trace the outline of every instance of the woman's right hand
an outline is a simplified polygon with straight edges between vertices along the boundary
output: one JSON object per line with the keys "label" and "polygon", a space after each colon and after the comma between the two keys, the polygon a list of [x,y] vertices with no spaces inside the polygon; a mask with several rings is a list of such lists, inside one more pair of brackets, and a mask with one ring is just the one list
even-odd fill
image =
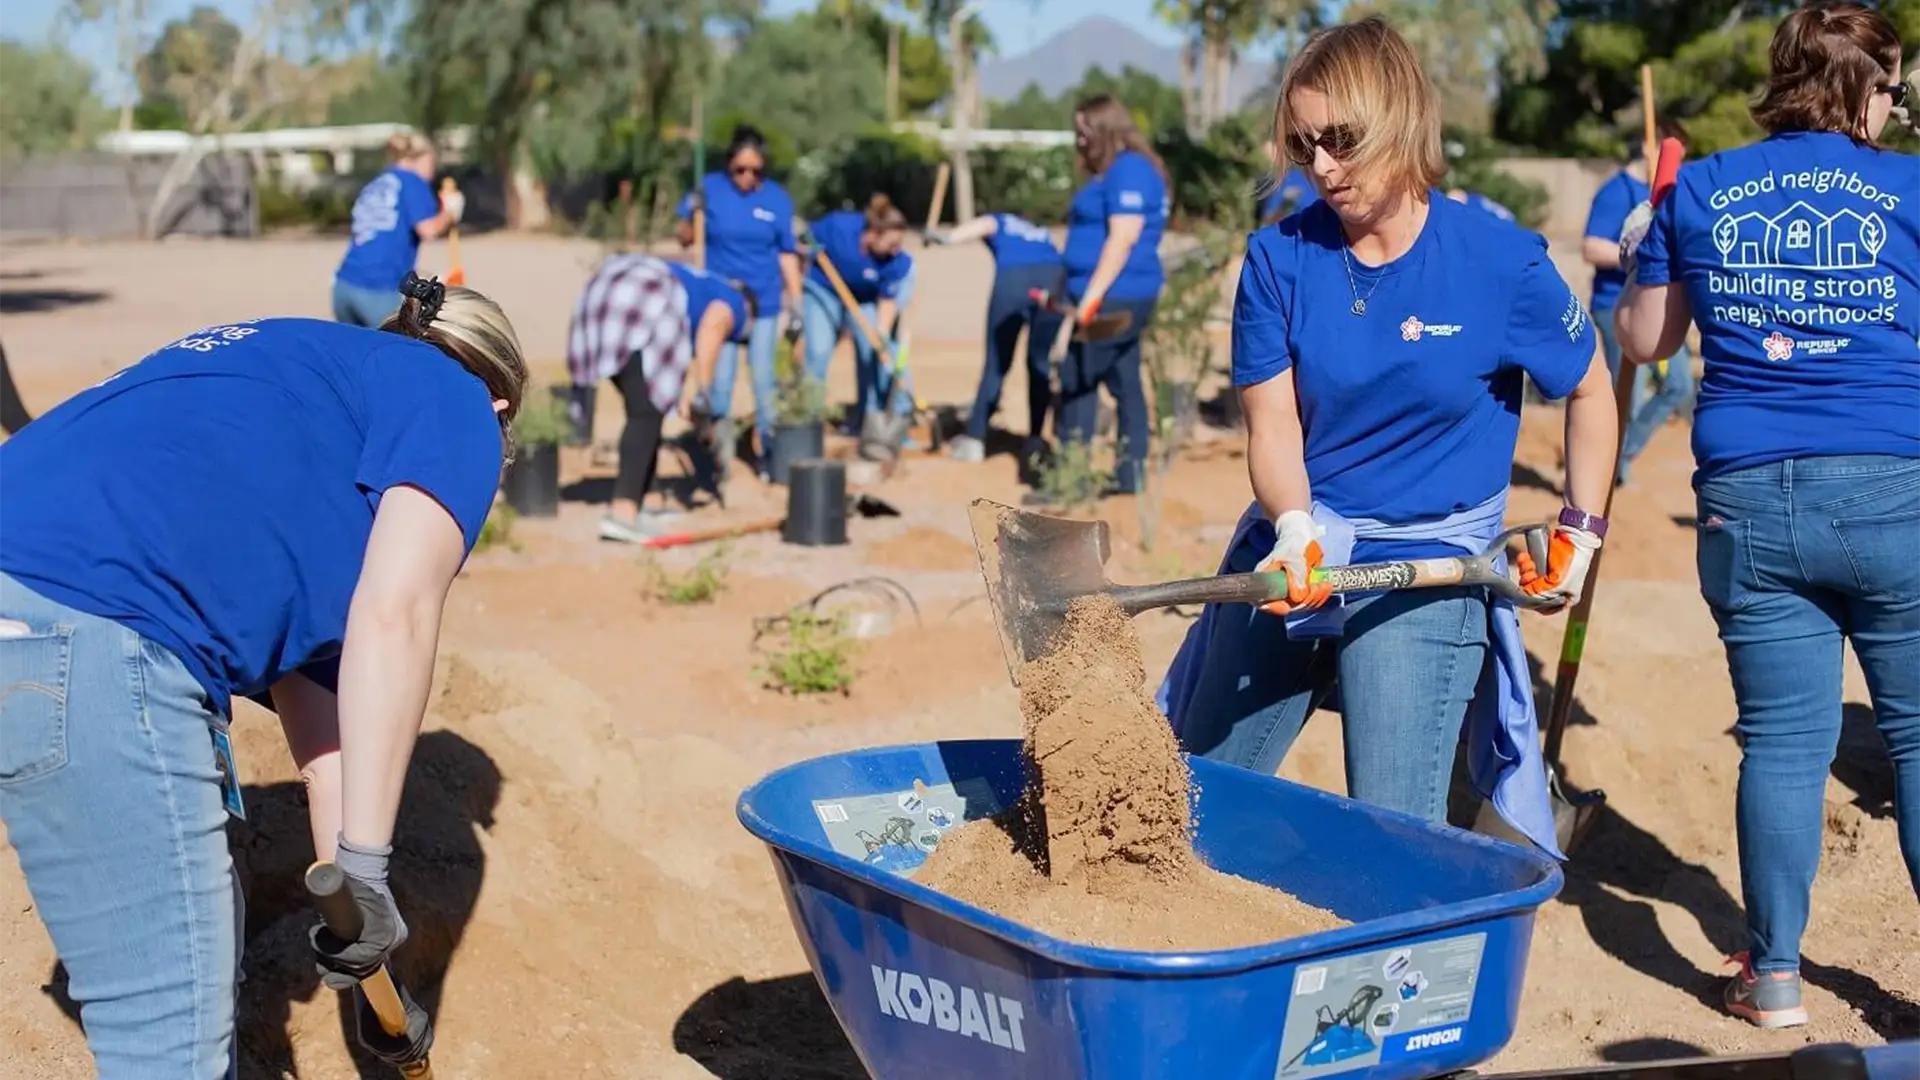
{"label": "woman's right hand", "polygon": [[442,211],[448,216],[450,224],[457,225],[463,220],[466,199],[463,193],[457,190],[447,192],[441,196]]}
{"label": "woman's right hand", "polygon": [[343,871],[346,892],[360,915],[361,927],[357,938],[345,941],[323,923],[311,928],[309,936],[323,983],[333,990],[346,990],[374,974],[410,936],[387,882],[387,862],[391,849],[361,849],[340,839],[334,862]]}
{"label": "woman's right hand", "polygon": [[1321,565],[1323,556],[1318,540],[1324,531],[1306,511],[1284,511],[1275,522],[1276,540],[1272,549],[1255,568],[1256,572],[1286,571],[1287,579],[1287,596],[1262,605],[1262,610],[1279,616],[1320,607],[1331,595],[1331,586],[1324,583],[1315,584],[1310,581],[1312,571]]}

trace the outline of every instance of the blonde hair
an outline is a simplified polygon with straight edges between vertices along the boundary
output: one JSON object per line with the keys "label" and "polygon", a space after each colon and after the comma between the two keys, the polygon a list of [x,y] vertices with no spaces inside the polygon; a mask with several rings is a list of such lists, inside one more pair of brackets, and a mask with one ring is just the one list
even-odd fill
{"label": "blonde hair", "polygon": [[510,427],[522,404],[529,373],[515,330],[501,308],[492,300],[474,290],[459,286],[446,286],[441,307],[428,319],[420,300],[409,295],[379,329],[431,343],[484,383],[492,399],[508,402],[499,417],[503,435],[503,454],[509,463],[515,454]]}
{"label": "blonde hair", "polygon": [[425,135],[416,131],[394,133],[386,142],[386,150],[390,163],[398,163],[435,151],[434,143]]}
{"label": "blonde hair", "polygon": [[[1437,96],[1415,52],[1402,36],[1377,15],[1314,33],[1287,66],[1277,99],[1272,138],[1279,157],[1291,162],[1292,139],[1308,134],[1296,127],[1290,106],[1293,90],[1304,88],[1326,94],[1337,122],[1352,127],[1358,143],[1344,161],[1357,175],[1386,175],[1389,186],[1417,196],[1438,185],[1447,170],[1441,134],[1441,116]],[[1271,191],[1277,179],[1264,186]]]}

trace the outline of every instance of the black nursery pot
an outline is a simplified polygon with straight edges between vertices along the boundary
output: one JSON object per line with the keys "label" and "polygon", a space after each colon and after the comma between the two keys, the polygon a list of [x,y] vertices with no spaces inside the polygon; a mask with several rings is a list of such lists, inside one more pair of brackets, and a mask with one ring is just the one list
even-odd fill
{"label": "black nursery pot", "polygon": [[560,447],[556,444],[543,444],[516,447],[515,460],[507,467],[503,480],[503,488],[508,504],[522,517],[556,517],[559,510]]}
{"label": "black nursery pot", "polygon": [[773,430],[768,456],[768,475],[775,484],[787,485],[793,462],[824,458],[824,423],[817,421],[801,425],[776,425]]}

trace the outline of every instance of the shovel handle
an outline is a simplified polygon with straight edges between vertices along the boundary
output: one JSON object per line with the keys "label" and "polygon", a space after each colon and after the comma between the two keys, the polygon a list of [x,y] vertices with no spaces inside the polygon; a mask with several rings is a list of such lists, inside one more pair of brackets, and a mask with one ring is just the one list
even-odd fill
{"label": "shovel handle", "polygon": [[[362,916],[345,887],[346,874],[330,861],[319,861],[310,866],[305,877],[305,886],[324,923],[333,934],[343,940],[357,940],[363,928]],[[406,1010],[390,971],[383,965],[359,984],[381,1026],[389,1036],[402,1036],[408,1031]],[[418,1080],[432,1080],[432,1071],[429,1062],[423,1059],[400,1067],[404,1076]]]}

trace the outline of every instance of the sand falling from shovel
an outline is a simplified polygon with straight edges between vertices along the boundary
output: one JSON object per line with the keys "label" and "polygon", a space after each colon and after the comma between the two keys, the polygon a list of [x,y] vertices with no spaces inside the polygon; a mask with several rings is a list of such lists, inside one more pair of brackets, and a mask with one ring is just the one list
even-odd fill
{"label": "sand falling from shovel", "polygon": [[1029,782],[1020,803],[995,818],[969,823],[947,836],[915,878],[923,884],[1051,935],[1091,945],[1154,951],[1232,948],[1344,926],[1344,920],[1275,889],[1213,870],[1200,859],[1192,845],[1191,778],[1169,725],[1146,692],[1144,664],[1132,621],[1109,596],[1076,599],[1053,649],[1021,670],[1021,702]]}

